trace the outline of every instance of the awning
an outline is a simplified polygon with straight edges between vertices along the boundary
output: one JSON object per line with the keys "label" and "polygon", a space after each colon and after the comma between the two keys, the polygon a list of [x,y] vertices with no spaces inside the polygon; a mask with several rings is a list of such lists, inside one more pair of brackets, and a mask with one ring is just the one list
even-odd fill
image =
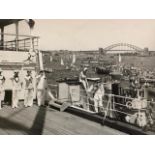
{"label": "awning", "polygon": [[17,22],[22,20],[24,19],[0,19],[0,27],[8,26],[9,25]]}

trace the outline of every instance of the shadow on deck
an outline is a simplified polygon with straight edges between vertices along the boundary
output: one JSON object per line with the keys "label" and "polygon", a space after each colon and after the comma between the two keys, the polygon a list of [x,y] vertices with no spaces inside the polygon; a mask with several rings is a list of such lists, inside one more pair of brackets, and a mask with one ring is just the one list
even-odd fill
{"label": "shadow on deck", "polygon": [[[17,110],[6,117],[0,115],[0,135],[2,130],[4,131],[3,133],[4,135],[6,131],[6,134],[24,134],[37,135],[41,135],[43,132],[45,119],[46,113],[46,107],[39,107],[37,111],[37,113],[33,121],[33,116],[32,119],[33,123],[31,127],[29,128],[26,124],[28,123],[22,118],[25,116],[20,116],[20,114],[27,108],[24,108]],[[28,120],[29,122],[29,118],[27,118]],[[13,133],[10,131],[14,131]],[[1,115],[1,112],[3,109],[0,112]],[[14,111],[14,109],[11,110]],[[29,115],[29,113],[26,114]]]}
{"label": "shadow on deck", "polygon": [[45,120],[46,114],[46,107],[39,107],[39,109],[36,116],[32,126],[28,133],[32,135],[41,135],[43,132]]}
{"label": "shadow on deck", "polygon": [[101,135],[124,134],[126,133],[104,126],[104,127],[100,124],[96,122],[83,118],[80,116],[66,112],[60,112],[51,108],[47,107],[39,107],[35,105],[32,107],[27,108],[23,107],[23,104],[20,104],[20,108],[18,109],[13,109],[9,106],[4,106],[0,112],[0,134],[7,135],[38,135],[43,135],[41,134],[50,135]]}

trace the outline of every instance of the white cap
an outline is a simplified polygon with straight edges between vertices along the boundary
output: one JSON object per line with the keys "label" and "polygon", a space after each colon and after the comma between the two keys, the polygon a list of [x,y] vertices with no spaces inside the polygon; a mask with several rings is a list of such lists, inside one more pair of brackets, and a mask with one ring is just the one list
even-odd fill
{"label": "white cap", "polygon": [[86,66],[83,70],[85,71],[89,69],[87,68]]}

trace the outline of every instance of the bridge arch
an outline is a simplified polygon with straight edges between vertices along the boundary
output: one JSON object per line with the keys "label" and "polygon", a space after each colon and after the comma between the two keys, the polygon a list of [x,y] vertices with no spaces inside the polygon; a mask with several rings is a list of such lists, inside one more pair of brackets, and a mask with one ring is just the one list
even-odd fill
{"label": "bridge arch", "polygon": [[137,51],[137,53],[142,52],[145,50],[141,48],[131,44],[125,43],[116,43],[118,44],[113,44],[105,48],[103,48],[103,52],[114,51],[129,51],[127,52],[131,51],[136,53]]}

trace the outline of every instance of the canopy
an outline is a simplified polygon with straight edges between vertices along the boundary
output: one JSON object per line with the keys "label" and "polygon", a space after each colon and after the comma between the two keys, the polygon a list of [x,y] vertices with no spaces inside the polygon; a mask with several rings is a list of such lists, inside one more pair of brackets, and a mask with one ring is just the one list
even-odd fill
{"label": "canopy", "polygon": [[21,20],[24,20],[22,19],[0,19],[0,27],[8,26],[9,25],[17,22]]}

